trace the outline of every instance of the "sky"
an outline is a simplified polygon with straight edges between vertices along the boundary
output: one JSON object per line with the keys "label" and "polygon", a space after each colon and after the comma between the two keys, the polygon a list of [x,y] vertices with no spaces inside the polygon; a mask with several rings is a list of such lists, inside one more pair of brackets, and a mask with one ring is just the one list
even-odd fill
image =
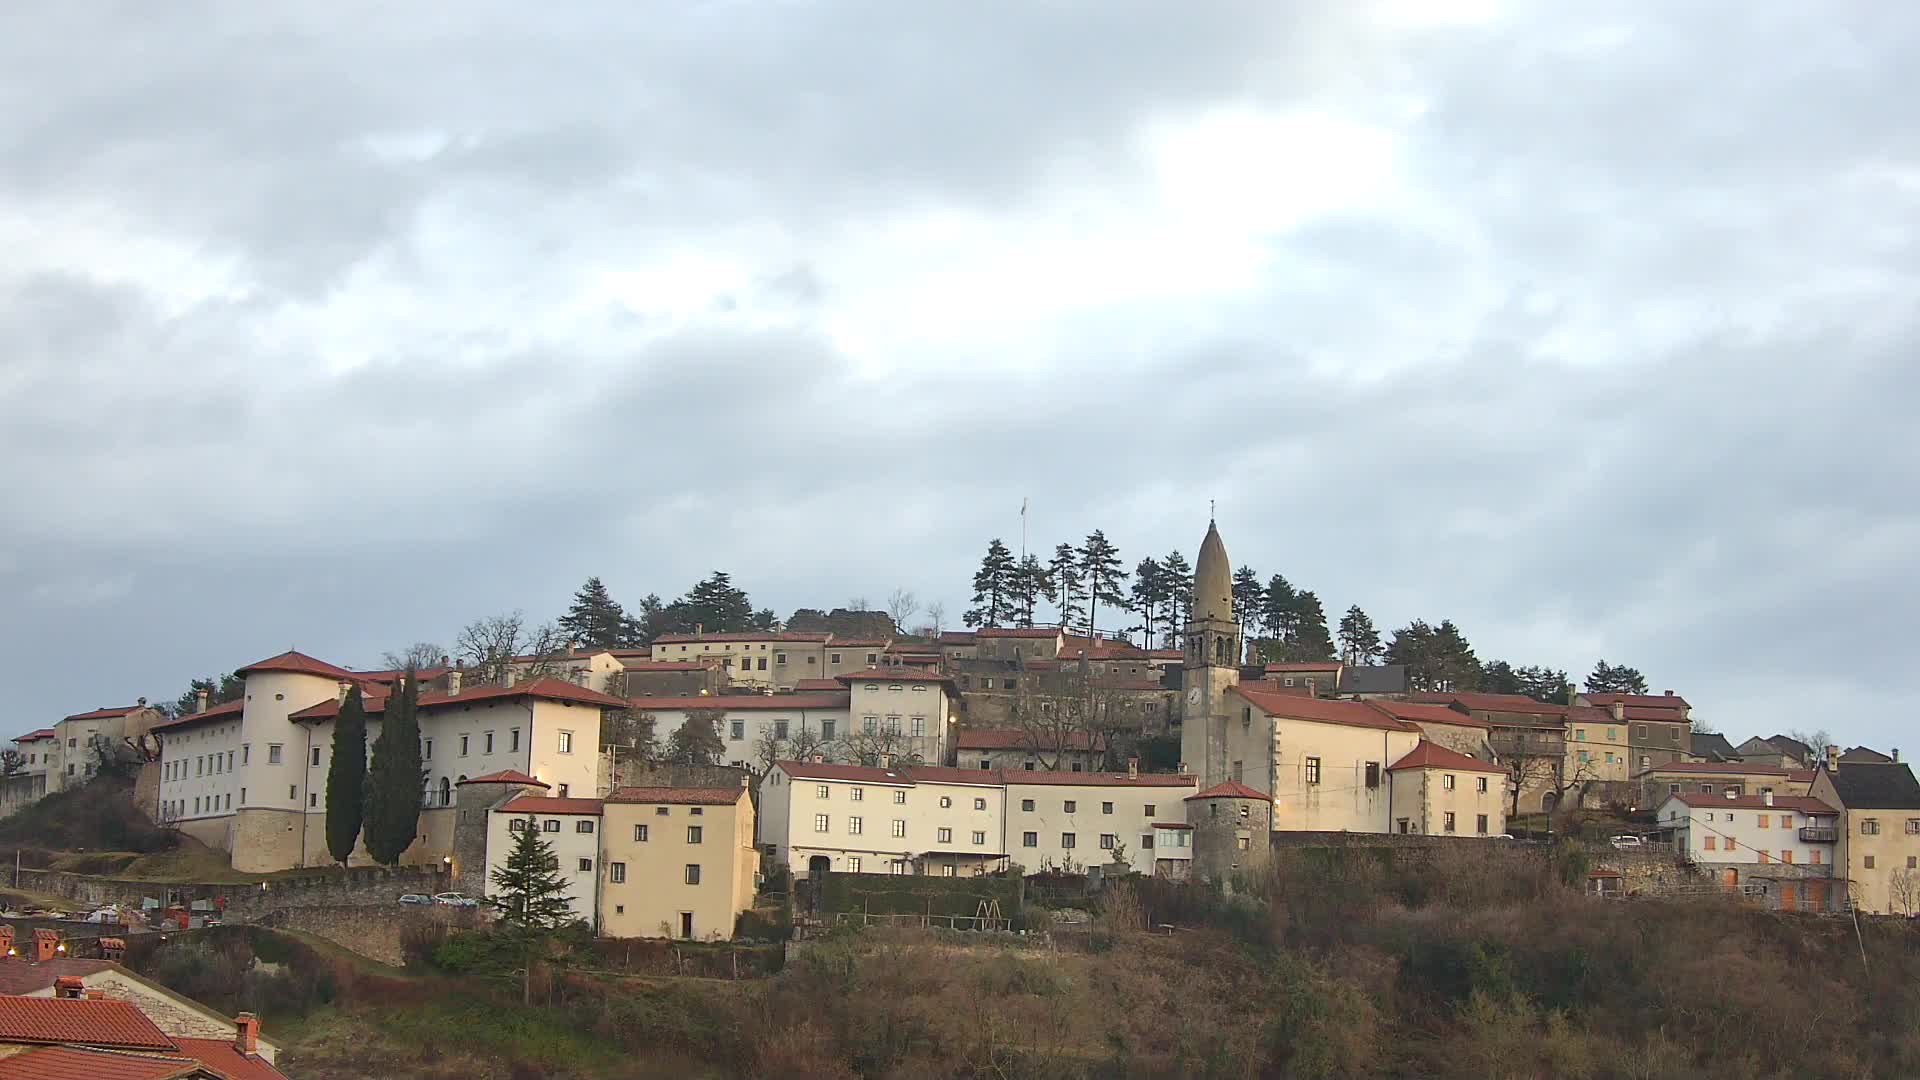
{"label": "sky", "polygon": [[191,679],[293,648],[351,667],[509,609],[551,619],[590,573],[624,602],[677,594],[718,568],[779,614],[909,589],[958,620],[989,537],[1040,550],[1102,528],[1127,560],[1198,548],[1212,504],[1233,561],[1317,591],[1332,616],[1357,603],[1383,628],[1453,618],[1484,658],[1587,672],[1599,658],[1635,666],[1732,737],[1823,727],[1845,744],[1901,745],[1919,540],[1920,130],[1911,123],[1920,7],[1866,0],[1821,3],[1014,0],[401,5],[184,3],[155,7],[71,0],[0,7],[0,317],[0,733],[23,732],[85,708],[175,697]]}

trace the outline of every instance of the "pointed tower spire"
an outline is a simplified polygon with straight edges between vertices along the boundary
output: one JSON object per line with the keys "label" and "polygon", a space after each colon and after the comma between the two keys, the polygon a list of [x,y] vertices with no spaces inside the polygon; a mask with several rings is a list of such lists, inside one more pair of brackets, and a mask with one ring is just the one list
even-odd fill
{"label": "pointed tower spire", "polygon": [[1234,622],[1231,576],[1231,565],[1215,523],[1211,522],[1201,546],[1195,568],[1192,619],[1196,621],[1215,620],[1223,622]]}

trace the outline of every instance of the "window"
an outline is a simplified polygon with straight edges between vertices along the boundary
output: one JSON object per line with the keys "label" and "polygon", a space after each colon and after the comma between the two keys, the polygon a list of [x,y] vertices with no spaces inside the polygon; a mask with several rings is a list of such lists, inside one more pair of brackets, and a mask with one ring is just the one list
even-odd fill
{"label": "window", "polygon": [[1032,812],[1035,808],[1035,801],[1032,799],[1021,799],[1021,810],[1024,812]]}
{"label": "window", "polygon": [[1063,833],[1061,836],[1061,847],[1064,849],[1074,849],[1076,837],[1074,833]]}
{"label": "window", "polygon": [[850,816],[848,819],[848,835],[862,835],[863,831],[863,819],[858,816]]}
{"label": "window", "polygon": [[250,744],[244,744],[241,748],[241,760],[243,765],[248,764],[250,757]]}
{"label": "window", "polygon": [[610,883],[624,883],[626,879],[626,867],[624,862],[612,862],[607,864]]}
{"label": "window", "polygon": [[924,737],[926,733],[926,718],[923,716],[913,716],[910,720],[910,734],[914,737]]}
{"label": "window", "polygon": [[1142,850],[1150,850],[1155,846],[1154,842],[1154,838],[1152,834],[1142,834],[1140,846]]}
{"label": "window", "polygon": [[1876,860],[1874,855],[1865,855],[1863,858],[1863,868],[1870,870],[1875,869],[1876,865]]}
{"label": "window", "polygon": [[757,665],[757,670],[763,671],[767,670],[767,657],[759,657]]}
{"label": "window", "polygon": [[862,730],[865,735],[873,735],[877,733],[877,726],[878,718],[875,716],[863,716],[862,721]]}
{"label": "window", "polygon": [[[1920,856],[1915,856],[1909,855],[1906,861],[1906,868],[1910,870],[1916,869],[1920,869]],[[1816,849],[1814,852],[1815,860],[1817,862],[1819,853]]]}
{"label": "window", "polygon": [[942,867],[942,876],[947,877],[956,877],[956,867],[951,864],[947,864]]}
{"label": "window", "polygon": [[787,658],[787,654],[784,652],[779,652],[775,654],[775,661],[777,664],[784,665],[788,663]]}
{"label": "window", "polygon": [[952,807],[952,799],[948,796],[941,796],[938,801],[939,806],[944,809]]}
{"label": "window", "polygon": [[494,752],[495,732],[488,731],[483,734],[483,754],[491,754]]}
{"label": "window", "polygon": [[937,829],[936,843],[944,844],[951,843],[952,830],[947,827],[942,827]]}
{"label": "window", "polygon": [[744,739],[744,720],[740,719],[735,719],[730,721],[730,738],[735,741]]}
{"label": "window", "polygon": [[310,793],[309,798],[309,808],[317,808],[317,803],[318,797],[317,793]]}
{"label": "window", "polygon": [[1783,829],[1790,829],[1792,826],[1792,820],[1791,815],[1779,815],[1779,827]]}
{"label": "window", "polygon": [[1679,793],[1681,785],[1678,783],[1670,783],[1668,786],[1670,795]]}
{"label": "window", "polygon": [[1915,835],[1920,834],[1920,818],[1911,818],[1906,820],[1904,832],[1908,835]]}
{"label": "window", "polygon": [[1102,813],[1106,815],[1111,815],[1114,811],[1114,804],[1110,801],[1106,801],[1102,803]]}
{"label": "window", "polygon": [[556,796],[560,798],[565,798],[569,797],[569,784],[562,783],[557,786]]}
{"label": "window", "polygon": [[592,834],[595,830],[595,823],[590,820],[581,820],[576,823],[576,834]]}
{"label": "window", "polygon": [[462,734],[459,738],[459,756],[464,757],[469,756],[470,746],[470,736]]}
{"label": "window", "polygon": [[1229,777],[1232,782],[1238,783],[1242,782],[1243,770],[1243,762],[1237,759],[1231,762],[1229,773]]}
{"label": "window", "polygon": [[1321,781],[1321,759],[1317,756],[1305,758],[1305,782],[1310,785],[1318,785]]}
{"label": "window", "polygon": [[1577,753],[1578,760],[1583,763],[1588,762],[1590,759],[1588,750],[1579,750]]}
{"label": "window", "polygon": [[512,728],[510,731],[509,750],[513,752],[519,751],[520,747],[520,728]]}
{"label": "window", "polygon": [[1113,834],[1101,834],[1099,840],[1099,845],[1102,850],[1111,850],[1117,845],[1117,837]]}
{"label": "window", "polygon": [[649,827],[646,823],[634,824],[633,831],[633,840],[636,842],[647,842],[649,838]]}
{"label": "window", "polygon": [[1476,816],[1476,832],[1480,835],[1486,835],[1488,832],[1488,815],[1484,814],[1480,814]]}
{"label": "window", "polygon": [[1236,839],[1238,850],[1245,851],[1250,850],[1250,837],[1244,834],[1239,834]]}
{"label": "window", "polygon": [[821,737],[823,741],[830,742],[834,740],[836,733],[836,721],[832,719],[823,719],[821,722]]}
{"label": "window", "polygon": [[901,805],[906,803],[906,791],[902,790],[895,790],[892,794],[892,800],[894,804]]}
{"label": "window", "polygon": [[[701,844],[703,840],[703,826],[697,825],[688,825],[686,835],[686,844],[693,845]],[[825,831],[823,826],[820,831]]]}
{"label": "window", "polygon": [[867,654],[867,664],[870,666],[876,665],[878,660],[878,654],[871,652]]}
{"label": "window", "polygon": [[864,799],[864,788],[855,787],[850,789],[849,794],[849,801],[860,802]]}
{"label": "window", "polygon": [[669,808],[665,806],[660,806],[655,808],[655,816],[668,816],[670,812]]}
{"label": "window", "polygon": [[580,872],[591,872],[593,868],[593,859],[586,857],[582,857],[577,860],[577,870]]}
{"label": "window", "polygon": [[573,733],[570,731],[561,731],[557,733],[558,738],[557,743],[558,752],[564,754],[572,752]]}
{"label": "window", "polygon": [[860,856],[849,856],[846,860],[847,873],[860,873],[862,864]]}
{"label": "window", "polygon": [[422,754],[423,760],[430,760],[432,756],[433,741],[431,738],[423,739],[423,752]]}
{"label": "window", "polygon": [[1023,847],[1032,848],[1037,847],[1038,840],[1038,836],[1037,832],[1028,831],[1022,833],[1022,839]]}
{"label": "window", "polygon": [[1443,790],[1450,791],[1455,790],[1456,782],[1456,778],[1454,774],[1443,774]]}
{"label": "window", "polygon": [[816,786],[816,798],[824,800],[830,798],[830,785],[821,784]]}
{"label": "window", "polygon": [[289,784],[289,799],[292,800],[297,798],[297,786]]}
{"label": "window", "polygon": [[1586,741],[1586,733],[1585,729],[1576,729],[1575,736],[1576,741],[1581,742]]}
{"label": "window", "polygon": [[1878,835],[1880,831],[1878,819],[1867,818],[1861,821],[1861,835]]}
{"label": "window", "polygon": [[686,864],[684,870],[684,883],[690,885],[699,885],[701,880],[701,868],[699,864]]}
{"label": "window", "polygon": [[1063,807],[1065,813],[1072,814],[1077,812],[1077,800],[1064,800]]}
{"label": "window", "polygon": [[269,749],[269,764],[279,764],[282,760],[282,744],[270,744]]}
{"label": "window", "polygon": [[[321,749],[318,747],[313,747],[310,753],[310,767],[318,767],[321,763]],[[216,767],[219,763],[219,758],[216,754]]]}
{"label": "window", "polygon": [[775,737],[780,740],[785,740],[789,738],[789,727],[790,721],[785,719],[779,719],[775,721]]}
{"label": "window", "polygon": [[904,838],[906,835],[906,822],[902,819],[893,819],[891,823],[891,836],[895,838]]}
{"label": "window", "polygon": [[[837,652],[830,655],[830,662],[833,664],[838,665],[842,663],[842,654]],[[780,661],[784,663],[784,660]]]}
{"label": "window", "polygon": [[1709,851],[1716,850],[1717,842],[1717,838],[1712,835],[1706,835],[1704,842],[1704,849]]}
{"label": "window", "polygon": [[542,832],[557,833],[560,831],[560,822],[556,819],[549,819],[542,822]]}
{"label": "window", "polygon": [[1820,865],[1822,862],[1822,855],[1819,849],[1815,848],[1810,851],[1810,862],[1814,865]]}
{"label": "window", "polygon": [[814,831],[817,833],[824,833],[828,831],[830,822],[829,815],[825,814],[816,814],[814,817]]}
{"label": "window", "polygon": [[1791,864],[1794,862],[1793,853],[1790,849],[1783,849],[1780,854],[1780,862],[1784,864]]}
{"label": "window", "polygon": [[971,833],[971,841],[976,846],[983,846],[986,842],[986,834],[984,831],[976,830]]}
{"label": "window", "polygon": [[1769,829],[1770,821],[1769,815],[1761,814],[1757,816],[1758,827],[1762,829]]}
{"label": "window", "polygon": [[886,730],[889,734],[898,735],[901,733],[901,717],[894,715],[890,715],[886,717]]}
{"label": "window", "polygon": [[1380,781],[1380,764],[1376,762],[1366,762],[1365,767],[1365,786],[1369,788],[1378,788]]}
{"label": "window", "polygon": [[1444,816],[1444,832],[1453,834],[1456,830],[1456,816],[1454,812],[1446,812]]}

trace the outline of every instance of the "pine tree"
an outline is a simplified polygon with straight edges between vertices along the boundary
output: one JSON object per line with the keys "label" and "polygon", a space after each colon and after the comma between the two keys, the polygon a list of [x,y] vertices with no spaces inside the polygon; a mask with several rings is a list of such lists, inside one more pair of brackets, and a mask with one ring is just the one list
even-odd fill
{"label": "pine tree", "polygon": [[332,738],[331,755],[326,783],[327,807],[325,821],[326,842],[330,855],[343,866],[347,864],[359,837],[366,807],[367,770],[366,717],[360,687],[351,688],[336,717]]}
{"label": "pine tree", "polygon": [[554,849],[542,836],[538,820],[531,816],[511,824],[514,842],[503,865],[492,872],[488,903],[500,912],[499,933],[517,947],[523,961],[523,1004],[531,1004],[532,975],[536,960],[553,931],[578,919],[572,910]]}
{"label": "pine tree", "polygon": [[367,774],[367,802],[362,831],[368,853],[378,862],[392,867],[415,838],[426,778],[422,763],[416,708],[418,691],[415,673],[410,669],[387,699],[380,734],[374,745],[373,758]]}
{"label": "pine tree", "polygon": [[1339,634],[1344,662],[1350,665],[1369,665],[1377,663],[1384,650],[1379,633],[1369,616],[1358,605],[1351,606],[1340,622]]}
{"label": "pine tree", "polygon": [[1477,687],[1480,673],[1480,665],[1471,647],[1457,626],[1449,620],[1444,620],[1434,631],[1433,637],[1438,677],[1446,690],[1472,690]]}
{"label": "pine tree", "polygon": [[1646,694],[1648,685],[1643,675],[1636,669],[1622,665],[1613,665],[1602,659],[1597,662],[1595,668],[1585,681],[1586,693],[1613,693]]}
{"label": "pine tree", "polygon": [[717,709],[691,709],[686,712],[681,725],[667,738],[666,755],[669,761],[679,764],[698,765],[716,765],[725,751],[725,745],[719,734],[718,725],[724,718],[724,711]]}
{"label": "pine tree", "polygon": [[1514,669],[1514,675],[1520,687],[1519,692],[1538,701],[1566,705],[1571,704],[1571,681],[1568,672],[1539,665],[1529,665]]}
{"label": "pine tree", "polygon": [[1282,653],[1289,653],[1297,638],[1300,619],[1299,595],[1283,575],[1274,574],[1257,598],[1254,613],[1263,632],[1280,644]]}
{"label": "pine tree", "polygon": [[1386,652],[1388,662],[1407,665],[1409,686],[1416,690],[1439,691],[1461,691],[1474,689],[1479,685],[1482,669],[1470,646],[1455,624],[1448,620],[1435,627],[1417,619],[1396,632]]}
{"label": "pine tree", "polygon": [[1090,633],[1097,628],[1097,615],[1100,606],[1103,602],[1116,609],[1123,608],[1128,599],[1121,590],[1128,576],[1119,557],[1117,549],[1104,535],[1103,530],[1095,530],[1086,539],[1079,553],[1081,571],[1090,601],[1087,626]]}
{"label": "pine tree", "polygon": [[1078,554],[1070,544],[1063,543],[1058,545],[1048,568],[1048,579],[1051,586],[1047,597],[1059,613],[1059,624],[1063,629],[1078,626],[1078,617],[1083,609],[1080,600],[1081,571]]}
{"label": "pine tree", "polygon": [[557,623],[570,641],[597,648],[624,648],[636,629],[621,605],[614,600],[600,579],[593,575],[576,593],[568,611]]}
{"label": "pine tree", "polygon": [[1262,617],[1265,590],[1261,584],[1258,575],[1251,566],[1244,565],[1233,573],[1231,589],[1236,618],[1240,624],[1243,638],[1253,637]]}
{"label": "pine tree", "polygon": [[1288,647],[1291,659],[1302,661],[1334,660],[1335,656],[1334,644],[1328,631],[1324,609],[1317,595],[1312,590],[1301,590],[1296,596],[1294,607],[1295,616],[1292,637]]}
{"label": "pine tree", "polygon": [[1169,609],[1167,623],[1167,639],[1170,647],[1176,646],[1190,616],[1193,587],[1193,570],[1177,549],[1160,561],[1169,600]]}
{"label": "pine tree", "polygon": [[963,614],[963,621],[970,626],[999,627],[1012,621],[1014,577],[1018,568],[1009,550],[999,538],[993,538],[973,580],[974,591],[973,600],[975,606]]}
{"label": "pine tree", "polygon": [[1020,627],[1033,627],[1039,601],[1051,593],[1052,586],[1047,568],[1033,554],[1025,556],[1015,569],[1011,589],[1011,601],[1014,618]]}
{"label": "pine tree", "polygon": [[1141,616],[1145,646],[1150,649],[1155,639],[1155,624],[1165,609],[1167,602],[1165,574],[1158,560],[1148,556],[1138,563],[1134,572],[1134,581],[1131,591],[1132,609]]}
{"label": "pine tree", "polygon": [[1483,692],[1502,694],[1524,694],[1523,684],[1515,669],[1507,662],[1503,660],[1487,661],[1483,666],[1480,682],[1480,688]]}
{"label": "pine tree", "polygon": [[[729,574],[715,570],[667,608],[667,620],[673,632],[737,632],[755,629],[756,614],[745,591],[733,586]],[[763,612],[769,619],[771,612]]]}

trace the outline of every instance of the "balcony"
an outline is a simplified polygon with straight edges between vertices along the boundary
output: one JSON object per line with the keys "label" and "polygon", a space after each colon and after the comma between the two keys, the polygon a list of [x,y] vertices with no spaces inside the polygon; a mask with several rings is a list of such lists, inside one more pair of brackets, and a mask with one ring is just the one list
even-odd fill
{"label": "balcony", "polygon": [[1803,827],[1798,830],[1799,839],[1803,842],[1810,843],[1833,843],[1837,841],[1837,829],[1833,827]]}

